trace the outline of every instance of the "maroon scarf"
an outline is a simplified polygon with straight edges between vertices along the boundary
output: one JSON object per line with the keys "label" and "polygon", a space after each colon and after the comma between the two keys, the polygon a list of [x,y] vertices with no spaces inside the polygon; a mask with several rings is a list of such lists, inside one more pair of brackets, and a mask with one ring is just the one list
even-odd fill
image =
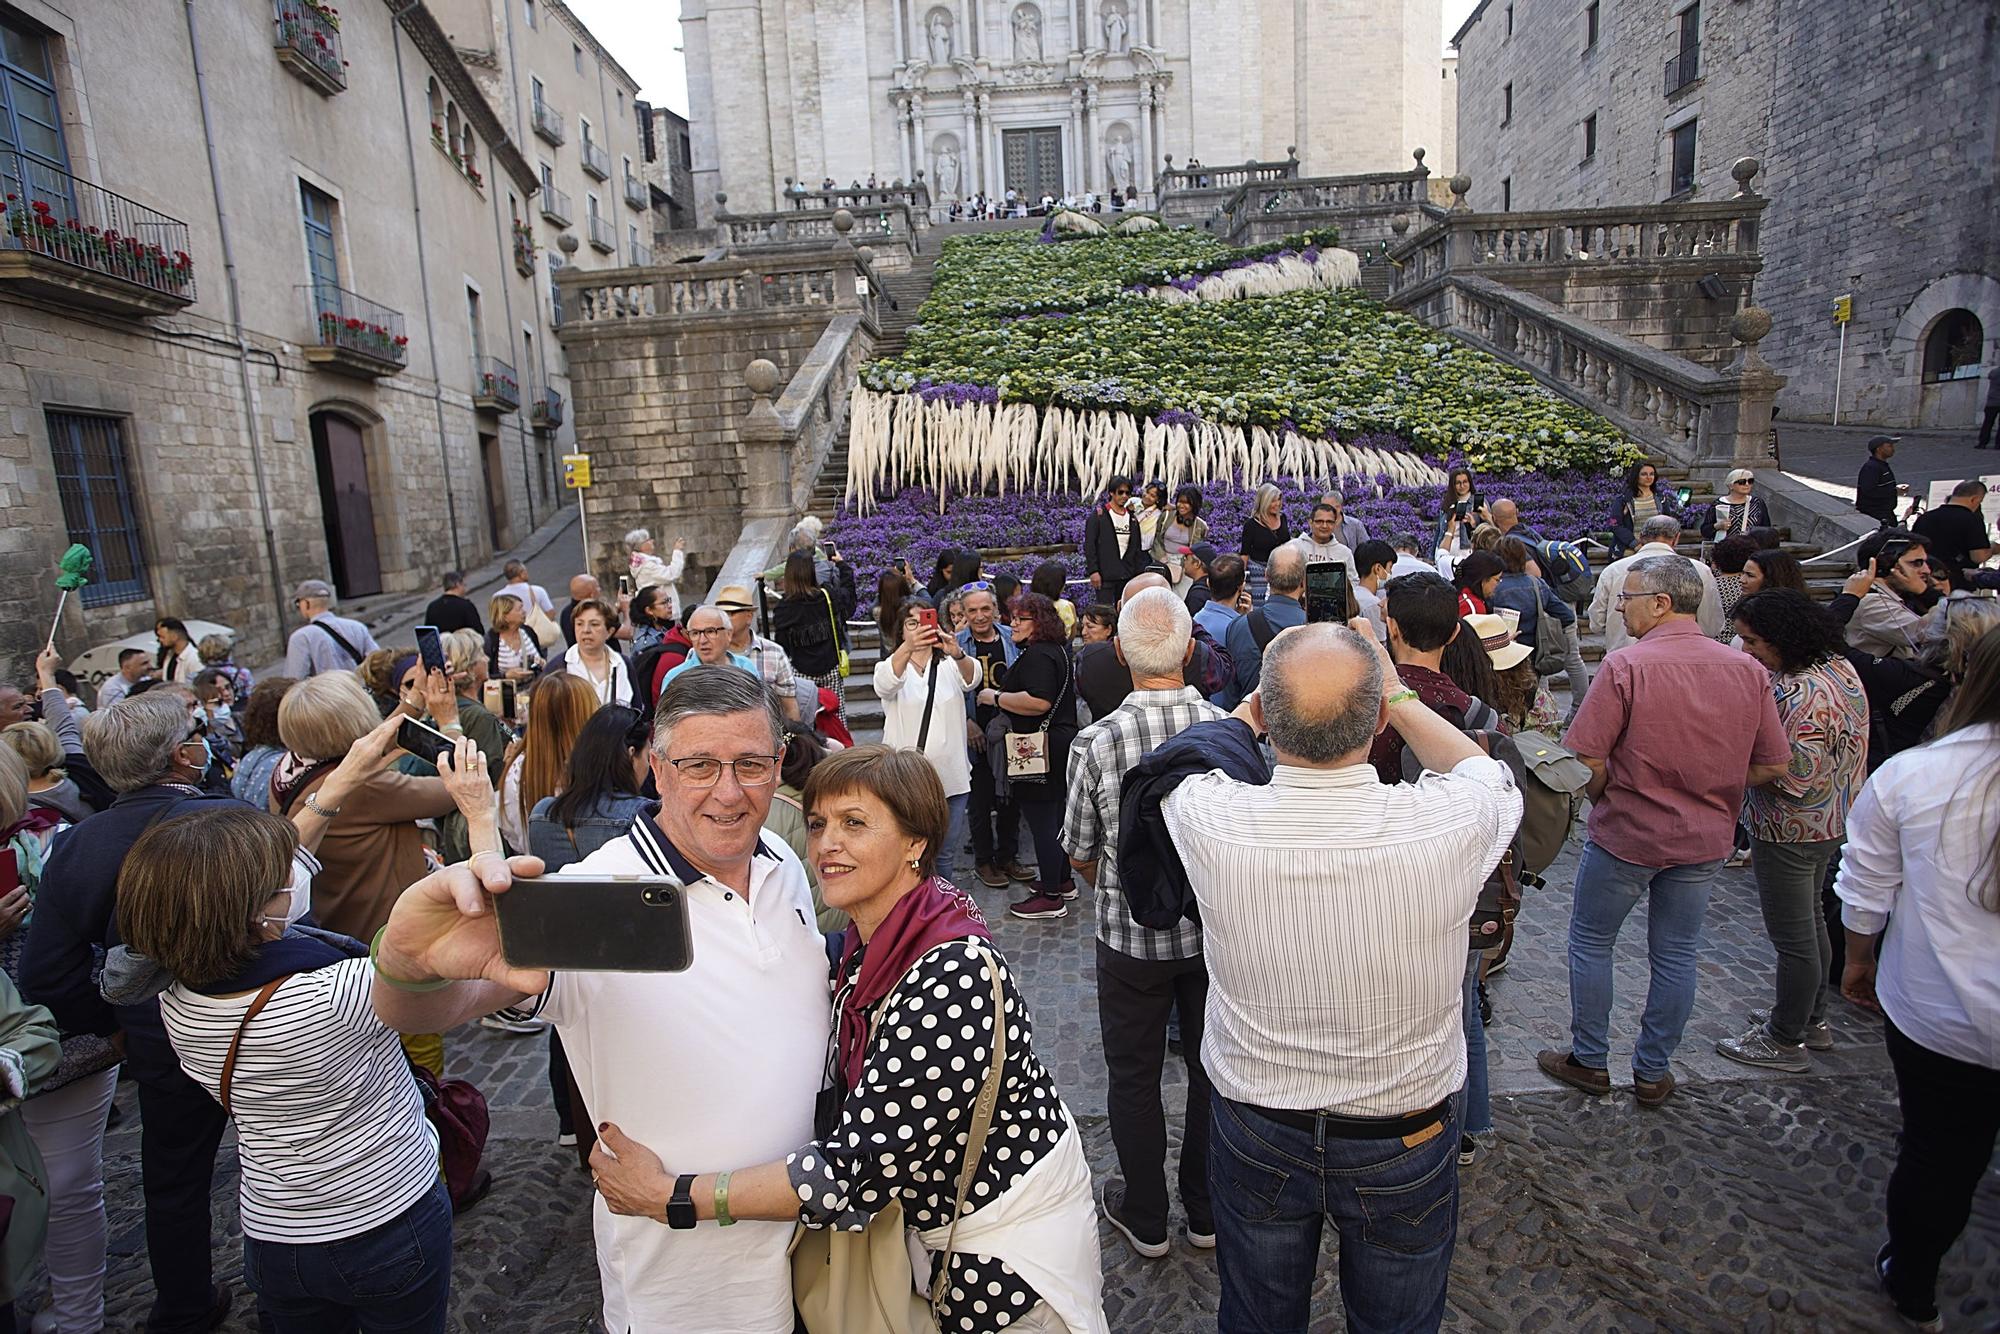
{"label": "maroon scarf", "polygon": [[[844,1090],[851,1090],[859,1084],[869,1044],[870,1011],[898,985],[921,956],[942,943],[965,938],[992,939],[977,903],[950,883],[935,874],[897,902],[875,932],[860,963],[856,981],[843,1000],[837,1018],[839,1068]],[[842,976],[861,945],[857,930],[849,925],[840,962]]]}

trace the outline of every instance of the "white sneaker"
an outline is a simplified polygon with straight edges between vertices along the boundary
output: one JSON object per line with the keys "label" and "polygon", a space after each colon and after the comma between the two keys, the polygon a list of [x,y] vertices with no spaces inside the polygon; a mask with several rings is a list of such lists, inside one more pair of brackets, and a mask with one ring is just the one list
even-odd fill
{"label": "white sneaker", "polygon": [[481,1026],[490,1030],[507,1034],[521,1036],[543,1033],[548,1027],[547,1021],[539,1019],[512,1019],[496,1013],[484,1016],[479,1021]]}
{"label": "white sneaker", "polygon": [[1776,1042],[1761,1023],[1740,1036],[1717,1041],[1716,1048],[1719,1054],[1746,1065],[1795,1073],[1805,1073],[1811,1068],[1804,1044],[1793,1046]]}
{"label": "white sneaker", "polygon": [[558,1133],[557,1141],[558,1147],[574,1148],[578,1142],[578,1136],[573,1132]]}
{"label": "white sneaker", "polygon": [[[1804,1046],[1811,1051],[1830,1051],[1834,1049],[1835,1041],[1830,1025],[1823,1021],[1816,1024],[1808,1022],[1804,1037]],[[1769,1011],[1758,1010],[1750,1012],[1748,1016],[1752,1024],[1768,1026],[1769,1018]]]}

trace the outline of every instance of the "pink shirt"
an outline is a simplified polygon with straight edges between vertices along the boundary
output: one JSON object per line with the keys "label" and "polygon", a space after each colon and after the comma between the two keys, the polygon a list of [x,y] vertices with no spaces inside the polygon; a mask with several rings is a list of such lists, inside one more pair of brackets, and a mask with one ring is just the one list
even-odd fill
{"label": "pink shirt", "polygon": [[1768,672],[1749,655],[1707,638],[1693,619],[1663,623],[1605,658],[1563,743],[1579,755],[1607,762],[1608,782],[1604,794],[1592,803],[1587,826],[1590,840],[1621,860],[1648,867],[1687,865],[1722,859],[1731,852],[1750,765],[1782,765],[1791,759],[1791,746],[1774,701]]}

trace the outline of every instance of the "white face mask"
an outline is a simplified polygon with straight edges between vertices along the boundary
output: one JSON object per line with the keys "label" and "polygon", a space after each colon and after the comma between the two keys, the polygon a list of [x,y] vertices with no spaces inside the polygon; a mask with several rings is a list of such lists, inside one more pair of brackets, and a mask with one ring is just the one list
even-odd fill
{"label": "white face mask", "polygon": [[288,908],[282,917],[268,914],[259,918],[259,922],[266,925],[280,925],[287,930],[310,912],[312,876],[318,864],[301,856],[293,860],[291,881],[286,886],[272,894],[272,899],[281,894],[289,894]]}
{"label": "white face mask", "polygon": [[214,705],[210,710],[210,718],[219,721],[226,721],[232,717],[232,706],[225,702]]}

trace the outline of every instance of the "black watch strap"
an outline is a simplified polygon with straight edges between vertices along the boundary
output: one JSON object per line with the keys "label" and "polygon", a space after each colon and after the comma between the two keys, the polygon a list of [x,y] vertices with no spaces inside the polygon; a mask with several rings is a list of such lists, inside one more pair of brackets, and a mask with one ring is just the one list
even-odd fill
{"label": "black watch strap", "polygon": [[667,1206],[665,1216],[668,1227],[677,1230],[693,1229],[697,1222],[695,1207],[691,1197],[691,1187],[695,1178],[694,1174],[682,1174],[676,1178],[673,1191]]}

